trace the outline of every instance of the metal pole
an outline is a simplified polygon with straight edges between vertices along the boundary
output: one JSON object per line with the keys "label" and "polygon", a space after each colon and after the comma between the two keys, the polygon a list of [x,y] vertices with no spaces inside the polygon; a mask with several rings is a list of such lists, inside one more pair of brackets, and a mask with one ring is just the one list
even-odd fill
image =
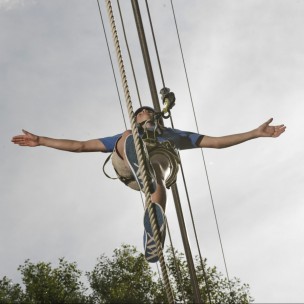
{"label": "metal pole", "polygon": [[[194,303],[202,303],[201,297],[194,265],[193,259],[189,242],[186,229],[177,186],[175,183],[171,188],[175,205],[180,228],[184,247],[186,257],[189,269],[191,282],[193,287],[194,297]],[[153,105],[156,111],[161,111],[156,87],[154,77],[153,71],[151,63],[144,30],[139,7],[137,0],[132,0],[132,6],[138,33],[143,56],[145,66],[148,80],[153,103]]]}
{"label": "metal pole", "polygon": [[137,0],[131,0],[137,29],[141,47],[143,57],[147,76],[154,108],[157,112],[160,112],[161,110],[158,97],[154,76],[152,67],[148,50],[145,34],[144,30],[140,11],[139,7],[138,2]]}
{"label": "metal pole", "polygon": [[171,186],[171,190],[172,192],[175,205],[178,219],[182,238],[183,242],[184,249],[189,269],[191,282],[193,287],[194,299],[194,303],[202,303],[201,296],[198,284],[196,273],[191,250],[188,238],[182,209],[178,191],[178,188],[176,184],[175,184]]}

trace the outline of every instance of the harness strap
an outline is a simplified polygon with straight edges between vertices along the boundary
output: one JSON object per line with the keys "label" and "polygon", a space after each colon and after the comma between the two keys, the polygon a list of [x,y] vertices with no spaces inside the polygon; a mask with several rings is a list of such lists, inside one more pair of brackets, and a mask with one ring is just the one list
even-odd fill
{"label": "harness strap", "polygon": [[117,178],[109,176],[106,172],[105,169],[106,164],[108,163],[113,153],[114,152],[110,153],[110,154],[106,159],[103,165],[103,172],[106,176],[107,177],[110,179],[113,179],[114,180],[119,178],[115,177]]}
{"label": "harness strap", "polygon": [[105,168],[106,165],[109,161],[112,156],[113,152],[106,158],[106,159],[103,165],[103,172],[107,178],[114,180],[118,179],[124,183],[124,184],[128,186],[131,182],[135,181],[136,180],[132,177],[127,178],[120,175],[114,167],[113,167],[117,175],[117,177],[112,177],[106,173]]}
{"label": "harness strap", "polygon": [[[154,155],[158,154],[163,155],[169,160],[170,166],[170,173],[168,177],[165,182],[168,189],[176,182],[178,170],[179,170],[179,164],[181,163],[178,152],[174,146],[168,141],[162,142],[158,142],[155,138],[155,133],[147,130],[143,137],[143,141],[147,148],[150,159]],[[112,177],[106,173],[105,169],[106,165],[109,161],[112,156],[113,151],[106,159],[103,165],[103,171],[106,177],[113,180],[118,179],[128,186],[131,182],[135,181],[134,177],[124,177],[120,175],[114,167],[113,167],[118,177]]]}

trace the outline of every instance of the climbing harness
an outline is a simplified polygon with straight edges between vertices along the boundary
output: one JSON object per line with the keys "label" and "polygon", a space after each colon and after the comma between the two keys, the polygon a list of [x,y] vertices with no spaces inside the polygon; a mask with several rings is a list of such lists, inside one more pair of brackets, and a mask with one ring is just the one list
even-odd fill
{"label": "climbing harness", "polygon": [[[114,156],[113,151],[106,159],[103,165],[103,172],[107,178],[114,180],[118,179],[127,186],[135,190],[140,190],[136,186],[135,178],[131,175],[127,177],[126,176],[122,176],[117,170],[113,164],[113,166],[114,171],[115,169],[116,175],[118,177],[113,177],[108,174],[105,169],[106,165],[109,161],[111,158],[113,163],[113,158]],[[118,155],[117,157],[119,157]]]}
{"label": "climbing harness", "polygon": [[[145,163],[149,162],[149,158],[150,159],[154,157],[161,156],[165,157],[169,162],[169,168],[170,172],[165,182],[168,189],[176,182],[177,174],[179,170],[179,166],[181,162],[178,152],[174,145],[169,141],[159,142],[157,139],[157,135],[161,135],[161,129],[156,125],[152,128],[147,128],[146,125],[149,121],[145,121],[143,125],[140,126],[140,131],[143,132],[142,139],[143,143],[148,151],[148,156],[145,156]],[[113,166],[116,173],[117,177],[112,177],[107,173],[105,169],[106,165],[109,161],[114,155],[112,152],[106,159],[103,166],[103,171],[106,176],[111,179],[118,179],[126,185],[134,189],[133,183],[135,180],[133,176],[122,176],[114,166]]]}
{"label": "climbing harness", "polygon": [[[175,96],[173,92],[170,92],[169,88],[164,87],[160,92],[163,101],[164,107],[162,111],[157,113],[153,108],[146,106],[141,107],[135,111],[134,116],[135,118],[141,111],[146,110],[154,113],[153,120],[154,121],[148,120],[136,124],[138,131],[142,136],[143,143],[147,149],[149,155],[144,157],[146,166],[147,168],[147,164],[152,157],[159,155],[166,157],[168,159],[170,172],[165,182],[168,189],[176,182],[177,175],[181,161],[177,150],[173,144],[169,141],[159,142],[157,136],[162,134],[162,127],[159,122],[161,116],[166,119],[172,115],[170,111],[175,104]],[[103,167],[103,171],[106,176],[111,179],[118,179],[126,185],[134,189],[133,183],[136,179],[132,176],[126,177],[121,175],[114,166],[117,177],[115,178],[108,175],[105,170],[105,167],[109,160],[113,157],[113,153],[107,157],[104,163]],[[146,126],[150,123],[154,126],[152,127]]]}

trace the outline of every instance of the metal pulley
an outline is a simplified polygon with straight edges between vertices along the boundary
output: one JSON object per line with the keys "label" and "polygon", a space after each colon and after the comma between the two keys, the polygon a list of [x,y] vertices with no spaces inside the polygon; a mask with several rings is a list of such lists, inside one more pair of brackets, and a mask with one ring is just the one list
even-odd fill
{"label": "metal pulley", "polygon": [[160,90],[160,92],[161,96],[164,107],[161,113],[161,116],[166,119],[170,117],[171,115],[170,110],[172,109],[175,104],[175,99],[176,101],[175,94],[172,92],[170,92],[170,89],[165,87]]}

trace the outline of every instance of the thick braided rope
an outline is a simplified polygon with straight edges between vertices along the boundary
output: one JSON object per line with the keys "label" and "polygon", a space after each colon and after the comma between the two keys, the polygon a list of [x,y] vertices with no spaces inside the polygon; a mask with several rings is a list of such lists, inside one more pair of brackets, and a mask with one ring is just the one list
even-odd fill
{"label": "thick braided rope", "polygon": [[144,158],[141,152],[141,148],[140,139],[137,129],[130,95],[123,61],[118,37],[114,18],[111,4],[111,0],[105,0],[113,38],[115,48],[119,66],[120,73],[122,81],[124,92],[129,117],[137,156],[139,164],[139,168],[144,187],[143,191],[145,195],[146,200],[146,204],[148,211],[152,227],[153,235],[155,241],[157,246],[157,250],[162,272],[164,282],[166,289],[167,296],[169,303],[174,303],[174,298],[172,288],[169,279],[167,269],[164,258],[162,249],[162,245],[160,239],[160,235],[159,230],[157,226],[154,212],[152,207],[151,194],[149,188],[149,180],[145,171],[145,165]]}

